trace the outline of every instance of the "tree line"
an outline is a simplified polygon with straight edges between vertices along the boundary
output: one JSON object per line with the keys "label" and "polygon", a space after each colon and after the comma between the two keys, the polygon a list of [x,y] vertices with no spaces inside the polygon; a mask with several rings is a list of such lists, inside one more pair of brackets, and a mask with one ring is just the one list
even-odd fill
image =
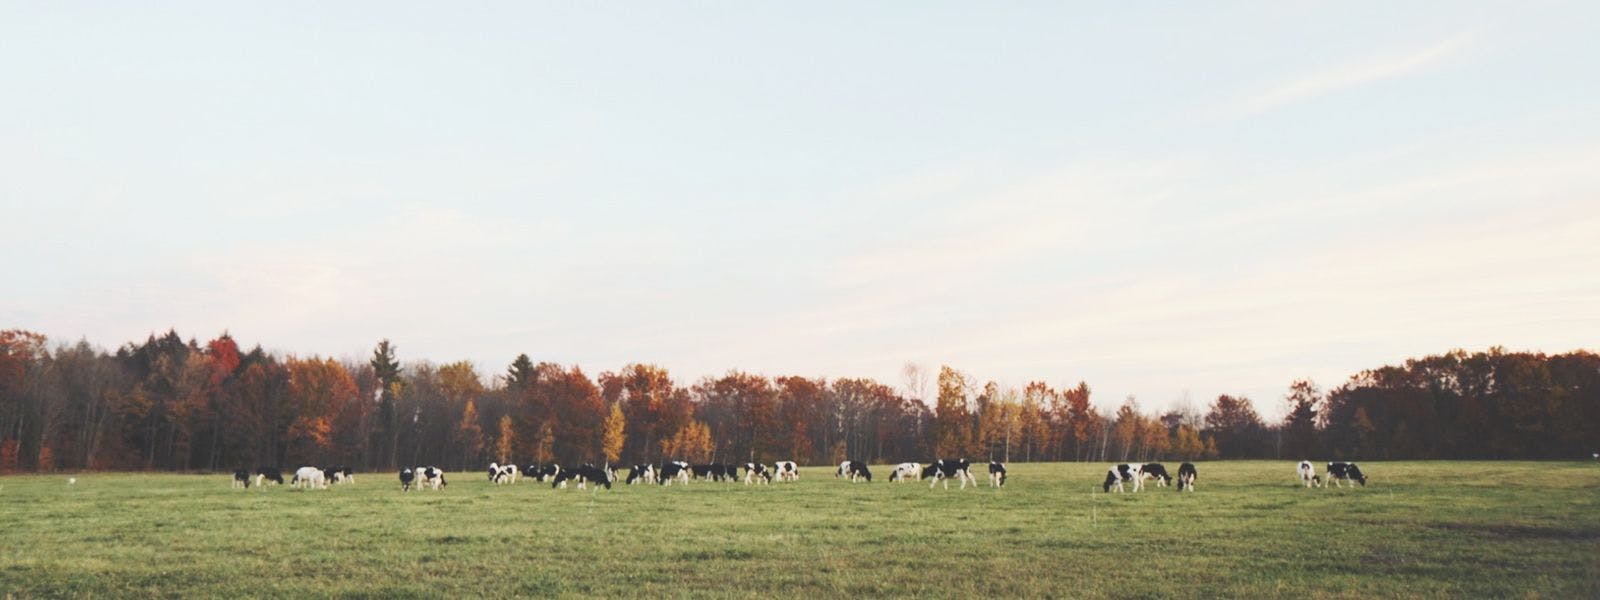
{"label": "tree line", "polygon": [[83,341],[52,346],[40,333],[0,331],[0,472],[72,470],[215,470],[254,465],[346,464],[373,471],[421,463],[470,470],[495,462],[626,463],[674,459],[727,462],[793,460],[805,464],[833,464],[846,458],[882,463],[954,456],[1011,461],[1128,461],[1251,458],[1409,459],[1418,458],[1566,458],[1590,455],[1600,439],[1600,356],[1583,350],[1564,354],[1457,351],[1363,372],[1326,394],[1310,381],[1293,381],[1283,399],[1288,416],[1280,422],[1264,421],[1249,398],[1222,394],[1202,411],[1189,406],[1147,415],[1131,397],[1110,413],[1096,408],[1087,382],[1058,388],[1038,380],[1018,389],[979,380],[947,365],[935,373],[908,363],[896,385],[860,378],[771,377],[735,371],[685,384],[657,365],[633,364],[592,377],[579,368],[517,356],[502,372],[487,377],[470,363],[400,362],[396,345],[381,340],[365,361],[274,355],[257,346],[245,352],[227,333],[202,344],[171,331],[106,352]]}

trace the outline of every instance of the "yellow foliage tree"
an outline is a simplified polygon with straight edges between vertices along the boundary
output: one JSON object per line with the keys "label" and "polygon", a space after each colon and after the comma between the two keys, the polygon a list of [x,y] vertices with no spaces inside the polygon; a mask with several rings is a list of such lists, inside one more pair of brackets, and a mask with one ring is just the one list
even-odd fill
{"label": "yellow foliage tree", "polygon": [[513,453],[515,434],[513,420],[510,415],[503,415],[499,421],[498,426],[499,432],[496,439],[495,450],[497,458],[503,462],[515,463]]}
{"label": "yellow foliage tree", "polygon": [[456,442],[462,450],[462,464],[464,469],[472,467],[472,463],[478,459],[482,451],[484,443],[482,428],[478,423],[478,415],[473,400],[467,400],[461,418],[453,434]]}
{"label": "yellow foliage tree", "polygon": [[626,420],[620,403],[613,403],[609,415],[603,425],[603,436],[602,449],[605,459],[609,463],[616,463],[620,461],[621,455],[626,438],[625,433]]}

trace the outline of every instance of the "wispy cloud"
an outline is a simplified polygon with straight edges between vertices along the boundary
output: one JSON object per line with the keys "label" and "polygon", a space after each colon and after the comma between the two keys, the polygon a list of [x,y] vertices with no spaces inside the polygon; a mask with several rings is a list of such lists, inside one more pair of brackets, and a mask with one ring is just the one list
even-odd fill
{"label": "wispy cloud", "polygon": [[1204,114],[1211,119],[1229,120],[1273,110],[1292,104],[1327,95],[1342,90],[1413,74],[1441,64],[1471,46],[1477,35],[1470,31],[1456,34],[1421,48],[1329,68],[1253,91],[1207,110]]}

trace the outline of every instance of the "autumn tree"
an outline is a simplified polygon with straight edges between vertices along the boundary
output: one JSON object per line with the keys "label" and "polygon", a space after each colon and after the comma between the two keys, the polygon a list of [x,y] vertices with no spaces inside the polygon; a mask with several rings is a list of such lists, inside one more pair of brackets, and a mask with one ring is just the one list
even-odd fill
{"label": "autumn tree", "polygon": [[1265,426],[1248,398],[1222,394],[1212,405],[1205,418],[1207,429],[1211,434],[1222,456],[1233,458],[1265,456]]}
{"label": "autumn tree", "polygon": [[484,434],[478,422],[478,416],[475,401],[468,399],[465,404],[461,417],[452,433],[452,440],[460,451],[460,465],[463,470],[475,467],[479,462],[484,443]]}
{"label": "autumn tree", "polygon": [[609,415],[604,423],[604,428],[602,450],[607,463],[616,463],[620,461],[625,439],[626,420],[623,412],[620,403],[613,403],[610,408]]}
{"label": "autumn tree", "polygon": [[509,415],[503,415],[498,422],[498,433],[495,439],[495,455],[498,462],[515,464],[514,443],[516,438],[513,418]]}
{"label": "autumn tree", "polygon": [[941,457],[956,457],[965,455],[972,446],[971,416],[968,406],[968,391],[971,386],[966,374],[948,366],[941,366],[938,382],[938,397],[934,420],[935,438],[935,454]]}

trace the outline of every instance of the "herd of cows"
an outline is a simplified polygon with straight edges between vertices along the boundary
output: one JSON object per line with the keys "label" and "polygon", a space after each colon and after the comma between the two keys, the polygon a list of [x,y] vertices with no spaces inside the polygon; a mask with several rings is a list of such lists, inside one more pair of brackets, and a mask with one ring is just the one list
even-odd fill
{"label": "herd of cows", "polygon": [[[637,464],[630,467],[623,484],[653,484],[669,486],[675,483],[687,484],[692,480],[727,482],[743,481],[746,485],[799,481],[798,465],[792,461],[779,461],[770,466],[762,463],[745,463],[740,477],[740,465],[723,463],[691,464],[680,460],[657,464]],[[491,484],[514,484],[520,477],[550,483],[553,488],[566,488],[570,482],[580,490],[590,484],[607,489],[620,480],[616,469],[608,465],[601,467],[589,463],[567,469],[555,464],[519,466],[490,463],[487,478]],[[1153,479],[1157,485],[1166,486],[1176,481],[1177,491],[1194,491],[1198,473],[1194,464],[1184,461],[1173,478],[1162,463],[1127,463],[1114,465],[1108,471],[1102,487],[1105,492],[1125,492],[1125,484],[1135,492],[1142,490],[1145,481]],[[958,481],[962,490],[969,484],[979,486],[969,460],[964,459],[938,459],[926,466],[909,462],[896,465],[889,478],[891,482],[931,480],[930,490],[942,483],[947,490],[952,479]],[[1297,467],[1298,480],[1307,487],[1322,487],[1329,483],[1342,487],[1345,482],[1366,486],[1367,477],[1354,462],[1328,462],[1326,476],[1318,475],[1311,461],[1301,461]],[[354,484],[354,470],[343,466],[321,468],[307,466],[296,469],[288,483],[291,488],[326,489],[331,484]],[[401,469],[398,476],[403,492],[414,488],[440,490],[447,485],[444,472],[432,466]],[[268,481],[284,485],[283,470],[275,467],[260,467],[253,473],[245,469],[234,470],[233,487],[249,488],[253,480],[258,488]],[[872,482],[873,476],[868,464],[858,461],[843,461],[839,465],[833,476],[854,482]],[[989,482],[992,487],[1003,487],[1008,479],[1005,463],[991,461],[988,465]]]}

